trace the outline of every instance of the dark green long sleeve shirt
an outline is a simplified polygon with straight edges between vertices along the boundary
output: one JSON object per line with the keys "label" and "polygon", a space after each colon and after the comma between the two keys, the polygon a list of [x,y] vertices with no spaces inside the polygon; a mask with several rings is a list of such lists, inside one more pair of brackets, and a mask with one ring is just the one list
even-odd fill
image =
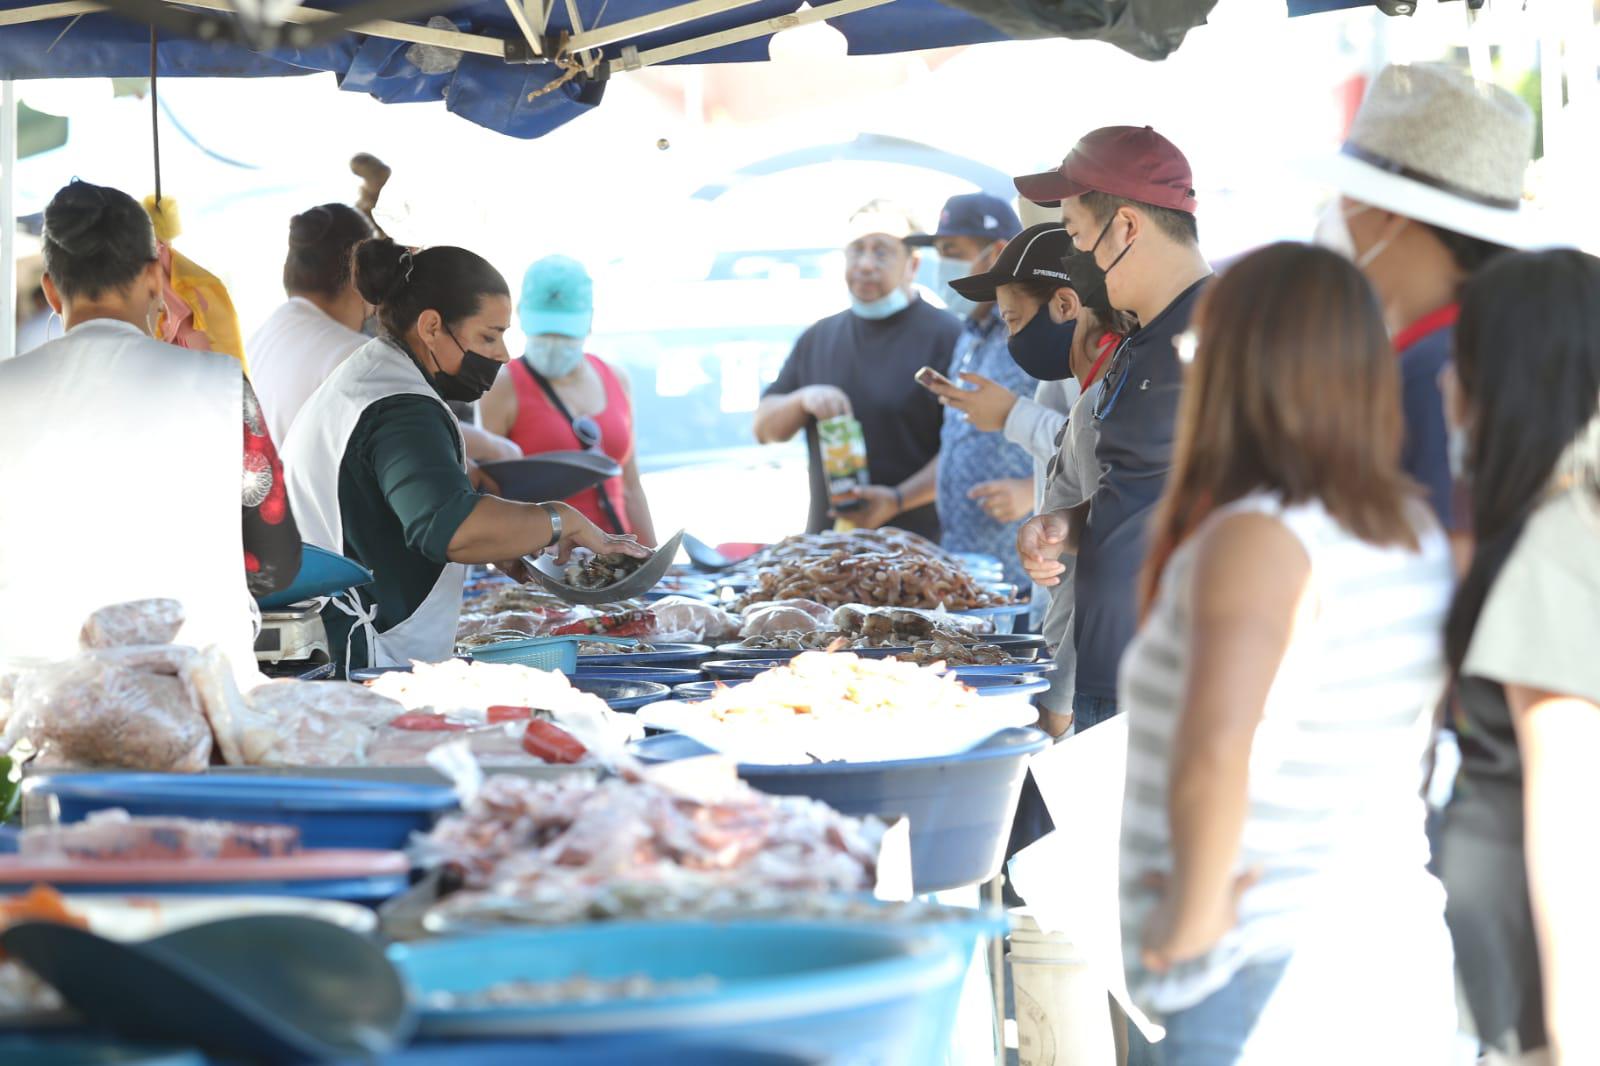
{"label": "dark green long sleeve shirt", "polygon": [[[377,605],[376,629],[381,632],[406,620],[426,599],[447,562],[448,545],[479,499],[462,468],[463,458],[453,417],[438,402],[423,396],[399,395],[374,403],[364,412],[350,438],[341,463],[338,489],[345,554],[374,572],[375,583],[357,591],[363,606]],[[342,668],[352,619],[331,605],[322,612],[333,658]],[[368,664],[370,655],[359,629],[352,644],[350,665],[357,668]]]}

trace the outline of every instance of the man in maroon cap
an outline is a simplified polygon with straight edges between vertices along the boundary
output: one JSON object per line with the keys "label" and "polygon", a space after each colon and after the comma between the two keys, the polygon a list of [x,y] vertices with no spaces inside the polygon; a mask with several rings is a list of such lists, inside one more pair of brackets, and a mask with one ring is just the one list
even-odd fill
{"label": "man in maroon cap", "polygon": [[1033,579],[1052,585],[1064,568],[1058,560],[1063,552],[1077,551],[1075,629],[1077,676],[1073,702],[1074,730],[1081,731],[1116,714],[1118,665],[1137,624],[1136,587],[1146,548],[1145,530],[1170,468],[1174,428],[1182,376],[1173,341],[1185,331],[1210,268],[1199,250],[1192,175],[1186,159],[1173,144],[1148,127],[1103,127],[1082,137],[1057,170],[1015,179],[1021,195],[1044,206],[1059,206],[1075,252],[1067,258],[1069,274],[1103,275],[1110,306],[1136,315],[1141,325],[1112,356],[1091,410],[1098,430],[1097,458],[1103,474],[1082,529],[1075,529],[1066,511],[1037,516],[1024,526],[1017,545]]}

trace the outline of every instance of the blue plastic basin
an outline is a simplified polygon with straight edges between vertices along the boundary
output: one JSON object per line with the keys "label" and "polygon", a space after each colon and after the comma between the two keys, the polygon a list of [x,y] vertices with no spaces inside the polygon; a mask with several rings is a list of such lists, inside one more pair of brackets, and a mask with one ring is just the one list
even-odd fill
{"label": "blue plastic basin", "polygon": [[[1026,663],[1013,666],[952,668],[961,681],[985,697],[1018,696],[1030,697],[1049,691],[1050,682],[1043,674],[1054,668],[1054,663]],[[712,680],[681,685],[676,688],[673,698],[683,699],[708,698],[719,682],[729,686],[749,680],[772,669],[786,665],[786,661],[745,660],[707,663],[704,668]]]}
{"label": "blue plastic basin", "polygon": [[675,686],[704,679],[702,671],[695,669],[643,666],[580,666],[573,678],[578,679],[645,682]]}
{"label": "blue plastic basin", "polygon": [[[846,814],[909,818],[914,888],[919,895],[987,881],[1000,871],[1029,757],[1047,748],[1051,739],[1039,729],[1006,729],[971,751],[945,757],[868,763],[836,763],[773,766],[740,764],[738,774],[756,789],[772,794],[810,796]],[[629,747],[642,762],[665,762],[708,754],[710,749],[682,734],[663,734],[635,742]]]}
{"label": "blue plastic basin", "polygon": [[573,687],[604,699],[613,711],[632,711],[652,703],[671,698],[671,688],[663,683],[607,679],[588,676],[574,676],[569,679]]}
{"label": "blue plastic basin", "polygon": [[297,826],[303,845],[310,848],[362,848],[388,850],[404,848],[413,832],[427,831],[440,816],[457,807],[455,792],[446,786],[286,777],[225,777],[131,773],[50,774],[29,780],[28,790],[55,798],[61,822],[76,822],[99,810],[121,808],[136,816],[169,816]]}
{"label": "blue plastic basin", "polygon": [[[382,1058],[382,1066],[499,1066],[641,1066],[641,1041],[624,1037],[616,1040],[601,1038],[560,1039],[428,1040]],[[657,1061],[691,1064],[695,1066],[824,1066],[829,1060],[818,1056],[790,1054],[744,1047],[707,1045],[699,1042],[680,1043],[679,1038],[662,1035],[649,1050]]]}
{"label": "blue plastic basin", "polygon": [[[632,1053],[638,1063],[662,1060],[662,1041],[755,1048],[794,1055],[899,1066],[924,1066],[939,1059],[948,1044],[954,1014],[948,1007],[968,964],[949,939],[911,926],[686,921],[669,923],[617,923],[548,930],[518,930],[392,947],[389,954],[415,993],[424,1037],[562,1037],[568,1045]],[[431,992],[467,992],[511,980],[556,980],[580,974],[601,979],[638,974],[661,980],[713,977],[715,989],[640,1000],[455,1010],[430,1008]]]}
{"label": "blue plastic basin", "polygon": [[197,1051],[119,1040],[79,1029],[57,1030],[43,1029],[0,1034],[0,1062],[22,1064],[29,1066],[206,1066],[206,1058]]}
{"label": "blue plastic basin", "polygon": [[1020,603],[984,608],[979,608],[953,613],[960,617],[970,617],[984,620],[992,624],[997,634],[1008,635],[1014,632],[1017,618],[1027,616],[1032,610],[1032,603]]}
{"label": "blue plastic basin", "polygon": [[658,650],[648,652],[624,651],[579,656],[579,669],[589,666],[654,666],[688,668],[696,668],[713,654],[710,647],[700,644],[678,643],[659,643],[651,645]]}

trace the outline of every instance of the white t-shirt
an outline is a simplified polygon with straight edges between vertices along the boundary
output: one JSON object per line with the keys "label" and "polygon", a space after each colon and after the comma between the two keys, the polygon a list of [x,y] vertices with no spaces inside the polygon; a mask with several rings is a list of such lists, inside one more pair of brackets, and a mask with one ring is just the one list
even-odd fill
{"label": "white t-shirt", "polygon": [[338,365],[372,338],[342,325],[303,297],[292,297],[273,312],[247,344],[251,381],[264,412],[273,442],[281,446],[286,440],[290,428],[301,407]]}

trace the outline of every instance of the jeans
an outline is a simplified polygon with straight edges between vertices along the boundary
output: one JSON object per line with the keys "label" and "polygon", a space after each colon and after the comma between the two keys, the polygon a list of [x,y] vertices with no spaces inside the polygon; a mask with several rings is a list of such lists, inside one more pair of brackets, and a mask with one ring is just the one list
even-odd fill
{"label": "jeans", "polygon": [[1073,699],[1073,733],[1080,733],[1113,717],[1118,713],[1118,704],[1116,700],[1076,693]]}
{"label": "jeans", "polygon": [[1247,964],[1235,974],[1224,987],[1196,1005],[1169,1015],[1165,1020],[1167,1035],[1159,1048],[1161,1066],[1233,1066],[1243,1060],[1250,1039],[1262,1014],[1281,982],[1289,963],[1289,958]]}

